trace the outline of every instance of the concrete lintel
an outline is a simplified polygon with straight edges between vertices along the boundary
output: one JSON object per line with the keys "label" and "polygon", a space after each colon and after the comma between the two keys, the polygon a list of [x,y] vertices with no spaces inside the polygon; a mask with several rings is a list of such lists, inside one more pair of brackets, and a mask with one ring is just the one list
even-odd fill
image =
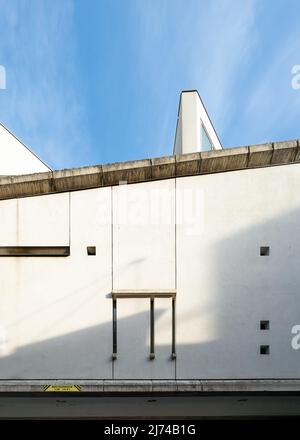
{"label": "concrete lintel", "polygon": [[237,148],[226,149],[220,150],[214,150],[205,152],[201,152],[201,159],[200,174],[218,172],[222,171],[237,170],[246,168],[248,163],[248,147],[239,147]]}

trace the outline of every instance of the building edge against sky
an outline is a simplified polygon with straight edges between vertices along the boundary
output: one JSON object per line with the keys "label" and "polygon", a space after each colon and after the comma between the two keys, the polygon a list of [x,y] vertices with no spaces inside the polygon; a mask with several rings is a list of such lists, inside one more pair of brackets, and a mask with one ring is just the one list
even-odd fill
{"label": "building edge against sky", "polygon": [[[300,379],[298,364],[299,353],[292,346],[292,331],[299,317],[298,297],[299,285],[298,254],[300,236],[298,216],[300,204],[299,141],[293,141],[222,150],[202,112],[202,121],[214,147],[212,151],[200,151],[204,144],[187,143],[183,134],[181,149],[194,145],[190,154],[134,162],[0,178],[0,238],[1,298],[0,379],[5,380],[124,380],[128,379],[143,380],[281,380]],[[159,223],[153,221],[152,196],[161,197],[167,221]],[[192,98],[193,109],[200,105],[194,92],[182,95],[181,117],[184,125],[184,97]],[[201,122],[190,121],[182,131],[189,129],[200,136]],[[120,205],[129,213],[128,222],[117,222]],[[180,198],[188,216],[178,220]]]}
{"label": "building edge against sky", "polygon": [[[174,145],[174,154],[183,154],[202,151],[217,150],[222,148],[220,141],[198,92],[193,89],[188,91],[183,91],[180,96],[178,115]],[[47,165],[29,148],[21,141],[6,127],[0,123],[0,153],[1,157],[0,166],[0,176],[21,175],[51,171],[51,168]]]}
{"label": "building edge against sky", "polygon": [[13,175],[28,174],[51,171],[51,168],[44,163],[40,158],[14,135],[10,130],[0,123],[0,154],[1,158],[0,165],[0,175]]}
{"label": "building edge against sky", "polygon": [[194,90],[188,90],[181,93],[180,98],[174,146],[174,154],[185,154],[203,151],[208,151],[213,149],[218,150],[222,149],[222,146],[217,134],[198,91]]}

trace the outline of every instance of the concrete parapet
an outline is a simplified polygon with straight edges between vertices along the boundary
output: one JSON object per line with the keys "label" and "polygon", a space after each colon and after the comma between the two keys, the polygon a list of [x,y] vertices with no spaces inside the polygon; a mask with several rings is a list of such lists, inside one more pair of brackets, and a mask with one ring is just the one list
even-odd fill
{"label": "concrete parapet", "polygon": [[0,176],[0,200],[14,198],[73,191],[108,186],[114,186],[124,183],[136,183],[164,179],[221,172],[291,164],[300,162],[299,141],[292,141],[272,143],[204,152],[142,160],[79,168],[20,176]]}

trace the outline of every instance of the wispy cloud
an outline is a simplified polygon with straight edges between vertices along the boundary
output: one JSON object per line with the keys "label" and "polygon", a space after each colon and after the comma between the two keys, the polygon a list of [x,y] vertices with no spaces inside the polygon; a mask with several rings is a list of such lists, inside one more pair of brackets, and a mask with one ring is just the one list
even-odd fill
{"label": "wispy cloud", "polygon": [[25,141],[53,167],[61,167],[83,162],[89,148],[89,140],[85,124],[84,101],[81,96],[82,88],[76,70],[76,49],[74,41],[74,25],[73,21],[74,7],[72,0],[59,1],[19,0],[6,1],[0,0],[0,22],[2,38],[0,45],[0,64],[5,65],[7,76],[7,89],[0,94],[0,118],[8,127]]}
{"label": "wispy cloud", "polygon": [[[242,2],[235,0],[193,1],[185,2],[178,0],[173,2],[153,0],[143,2],[135,12],[139,58],[136,83],[148,88],[141,93],[155,95],[155,100],[148,100],[148,105],[157,108],[151,129],[156,133],[157,152],[162,151],[170,152],[170,146],[174,135],[175,115],[179,92],[183,89],[198,89],[203,98],[217,130],[225,147],[295,137],[299,137],[298,125],[300,105],[300,90],[294,90],[291,85],[291,70],[293,65],[300,64],[300,32],[296,18],[299,13],[299,4],[293,0],[288,3],[280,0],[274,5],[271,1],[246,0]],[[154,136],[149,130],[148,137]]]}
{"label": "wispy cloud", "polygon": [[[259,7],[257,0],[247,0],[242,2],[223,0],[210,3],[212,7],[206,11],[206,16],[203,25],[198,29],[197,40],[201,43],[202,53],[198,54],[192,77],[197,83],[204,96],[209,102],[209,107],[221,136],[232,121],[235,116],[235,109],[238,101],[239,85],[249,66],[249,61],[253,55],[257,41],[257,36],[255,26],[255,20]],[[193,49],[197,54],[197,44]]]}
{"label": "wispy cloud", "polygon": [[[136,84],[143,84],[144,89],[140,89],[140,95],[150,95],[154,98],[148,101],[148,105],[156,109],[151,130],[156,130],[160,137],[156,136],[159,153],[166,144],[169,151],[173,140],[176,120],[176,114],[179,92],[183,89],[198,89],[202,95],[221,137],[235,116],[237,86],[249,66],[249,61],[255,50],[256,40],[255,18],[259,7],[256,0],[246,0],[242,2],[230,0],[220,0],[212,2],[190,0],[189,2],[174,1],[170,7],[170,1],[145,1],[138,3],[138,8],[134,7],[135,20],[137,24],[135,31],[135,37],[138,42],[137,50],[139,54],[136,75]],[[149,139],[151,135],[149,127]]]}
{"label": "wispy cloud", "polygon": [[90,0],[86,2],[79,0],[0,0],[0,26],[1,30],[0,51],[0,64],[6,68],[7,90],[0,90],[0,119],[54,167],[85,165],[94,162],[125,160],[172,153],[179,95],[182,89],[199,89],[216,128],[225,146],[242,145],[281,137],[291,138],[297,132],[300,91],[291,88],[291,67],[300,63],[299,53],[300,43],[297,19],[299,8],[297,0],[290,0],[288,9],[285,0],[272,1],[246,0],[113,0]]}
{"label": "wispy cloud", "polygon": [[[272,57],[262,75],[258,77],[254,85],[253,89],[249,91],[249,100],[244,112],[244,119],[251,127],[252,136],[260,137],[263,141],[276,140],[277,136],[285,136],[290,137],[288,133],[292,131],[292,126],[299,126],[300,102],[300,91],[292,88],[292,67],[300,62],[299,52],[300,46],[299,40],[300,34],[299,29],[293,30],[287,35],[283,35],[280,45],[277,46],[276,56]],[[300,136],[300,131],[298,131],[297,137]]]}

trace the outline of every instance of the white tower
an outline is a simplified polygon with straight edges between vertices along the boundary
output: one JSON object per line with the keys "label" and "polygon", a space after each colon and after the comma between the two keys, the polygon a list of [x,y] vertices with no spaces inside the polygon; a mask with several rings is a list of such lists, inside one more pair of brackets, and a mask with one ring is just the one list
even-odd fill
{"label": "white tower", "polygon": [[212,123],[199,94],[195,89],[190,91],[184,91],[181,93],[179,107],[177,124],[174,147],[174,154],[184,154],[210,150],[215,149],[222,149],[222,146]]}

